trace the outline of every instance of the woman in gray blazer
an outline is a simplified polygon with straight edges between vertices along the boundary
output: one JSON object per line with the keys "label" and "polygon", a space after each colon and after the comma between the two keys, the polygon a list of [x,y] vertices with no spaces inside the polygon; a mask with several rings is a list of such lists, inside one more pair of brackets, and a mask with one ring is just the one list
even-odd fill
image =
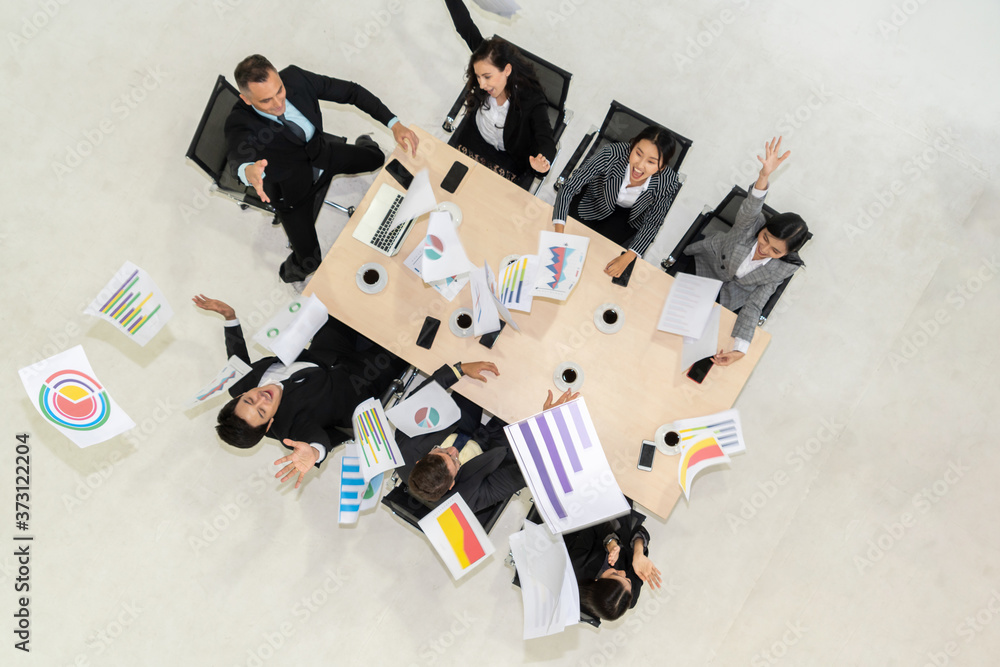
{"label": "woman in gray blazer", "polygon": [[723,281],[719,301],[722,306],[739,312],[732,334],[735,339],[734,350],[727,352],[721,350],[713,357],[715,364],[728,365],[743,357],[753,337],[762,309],[777,287],[803,264],[797,252],[810,236],[806,223],[795,213],[778,214],[766,221],[762,211],[770,174],[791,154],[789,150],[779,157],[781,141],[780,137],[765,144],[765,157],[757,156],[762,165],[758,178],[737,214],[734,226],[728,232],[711,236],[686,247],[683,254],[695,257],[695,274]]}
{"label": "woman in gray blazer", "polygon": [[600,234],[626,248],[626,252],[611,260],[605,267],[605,274],[618,277],[633,260],[644,253],[654,239],[681,185],[677,175],[667,164],[677,147],[673,136],[663,128],[648,126],[628,143],[616,143],[606,146],[576,170],[558,194],[553,210],[553,223],[557,232],[563,231],[567,216],[572,216]]}

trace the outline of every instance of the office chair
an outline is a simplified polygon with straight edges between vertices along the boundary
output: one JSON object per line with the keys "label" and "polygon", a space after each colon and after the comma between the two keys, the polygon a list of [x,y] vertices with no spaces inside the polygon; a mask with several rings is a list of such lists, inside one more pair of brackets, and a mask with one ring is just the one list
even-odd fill
{"label": "office chair", "polygon": [[[581,158],[589,145],[590,149],[585,156],[588,160],[607,145],[613,143],[628,142],[647,126],[663,126],[616,101],[612,101],[609,109],[599,130],[592,128],[579,144],[553,186],[556,191],[565,184],[574,169],[582,162]],[[692,144],[691,140],[665,127],[673,136],[678,146],[667,165],[676,172],[682,185],[687,176],[680,173],[680,166]]]}
{"label": "office chair", "polygon": [[[215,190],[236,201],[243,210],[251,208],[274,215],[273,224],[279,224],[279,213],[274,207],[260,199],[252,186],[244,186],[234,174],[235,170],[228,164],[228,153],[224,130],[226,120],[239,97],[239,91],[225,80],[225,76],[219,75],[189,147],[186,156],[212,179]],[[325,199],[324,203],[352,216],[356,207],[346,207]],[[341,142],[345,142],[346,138],[336,137]]]}
{"label": "office chair", "polygon": [[[588,624],[598,629],[601,624],[601,619],[590,615],[581,609],[580,614],[580,622]],[[536,506],[532,500],[531,506],[526,516],[525,520],[540,525],[543,523]],[[511,565],[516,570],[512,580],[512,584],[520,588],[520,582],[513,556],[509,552],[508,558]]]}
{"label": "office chair", "polygon": [[[548,103],[548,117],[553,130],[553,137],[558,149],[561,136],[573,114],[565,105],[572,74],[514,44],[525,59],[532,64],[542,88],[543,93]],[[453,133],[448,143],[451,147],[457,147],[465,131],[472,131],[468,124],[474,121],[468,113],[464,115],[456,130],[455,123],[465,102],[464,88],[452,106],[442,126],[446,132]],[[516,182],[521,187],[530,191],[535,179],[533,173],[529,171]],[[533,190],[537,192],[545,180],[544,176]]]}
{"label": "office chair", "polygon": [[[670,275],[674,276],[683,269],[690,269],[683,272],[693,272],[694,258],[683,254],[683,250],[689,245],[715,234],[728,232],[735,223],[736,214],[748,195],[747,191],[735,185],[715,209],[706,206],[686,232],[670,254],[661,261],[661,268]],[[763,308],[757,326],[763,326],[792,277],[788,277],[775,290]],[[773,208],[765,204],[761,210],[767,221],[777,213]],[[809,232],[806,242],[814,236]]]}
{"label": "office chair", "polygon": [[[410,494],[406,483],[394,474],[393,478],[397,483],[389,492],[384,495],[381,501],[391,512],[420,533],[419,521],[429,514],[434,508],[447,501],[452,494],[447,495],[437,502],[425,502]],[[490,533],[511,500],[512,496],[491,506],[474,513],[486,533]]]}

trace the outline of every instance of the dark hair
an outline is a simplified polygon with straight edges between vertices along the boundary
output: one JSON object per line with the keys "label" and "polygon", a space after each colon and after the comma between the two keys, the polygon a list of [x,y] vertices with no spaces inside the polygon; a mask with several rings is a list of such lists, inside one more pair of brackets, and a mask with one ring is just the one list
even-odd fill
{"label": "dark hair", "polygon": [[659,171],[663,171],[667,167],[677,148],[677,143],[672,133],[665,129],[657,126],[647,126],[632,139],[629,146],[630,153],[641,140],[648,140],[654,144],[659,153]]}
{"label": "dark hair", "polygon": [[433,450],[415,463],[407,482],[410,492],[417,497],[425,501],[432,502],[439,500],[450,488],[454,480],[443,456],[433,454],[438,450]]}
{"label": "dark hair", "polygon": [[255,54],[247,57],[240,62],[236,67],[234,71],[234,77],[237,86],[240,91],[244,92],[248,91],[248,84],[252,82],[255,83],[264,83],[269,77],[271,72],[277,70],[264,55]]}
{"label": "dark hair", "polygon": [[266,432],[267,424],[256,427],[252,426],[244,420],[235,414],[235,407],[239,400],[239,395],[224,405],[218,414],[216,429],[218,436],[226,443],[237,448],[246,449],[253,447],[259,442]]}
{"label": "dark hair", "polygon": [[479,87],[474,67],[476,63],[485,60],[502,71],[509,63],[512,68],[505,90],[512,107],[519,103],[519,96],[530,90],[542,90],[533,66],[521,54],[515,46],[498,36],[485,41],[473,52],[468,65],[466,74],[465,101],[467,113],[474,113],[478,108],[486,106],[489,95]]}
{"label": "dark hair", "polygon": [[763,226],[771,236],[784,242],[787,247],[787,254],[780,258],[781,260],[797,266],[801,266],[805,264],[798,255],[798,251],[812,236],[805,222],[797,213],[780,213],[771,217]]}
{"label": "dark hair", "polygon": [[621,617],[630,607],[632,599],[632,593],[620,579],[600,578],[596,580],[587,580],[579,583],[579,592],[581,609],[592,616],[605,620],[612,621]]}

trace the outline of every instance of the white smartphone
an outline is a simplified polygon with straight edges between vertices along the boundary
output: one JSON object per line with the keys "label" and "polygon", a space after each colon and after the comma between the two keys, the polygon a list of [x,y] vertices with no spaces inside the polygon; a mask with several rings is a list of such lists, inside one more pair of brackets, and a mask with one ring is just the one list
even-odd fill
{"label": "white smartphone", "polygon": [[651,471],[653,461],[656,450],[655,442],[644,440],[641,447],[639,459],[637,466],[639,470],[646,471]]}

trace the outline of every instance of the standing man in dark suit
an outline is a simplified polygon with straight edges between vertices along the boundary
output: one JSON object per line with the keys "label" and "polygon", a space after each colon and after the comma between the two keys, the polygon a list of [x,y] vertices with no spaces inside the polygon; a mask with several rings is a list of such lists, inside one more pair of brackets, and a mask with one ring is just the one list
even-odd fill
{"label": "standing man in dark suit", "polygon": [[[506,499],[526,485],[503,430],[505,423],[494,417],[482,425],[482,409],[461,396],[453,396],[461,409],[462,415],[459,421],[446,430],[411,438],[397,430],[396,438],[405,462],[399,470],[400,477],[407,481],[409,493],[425,501],[434,503],[452,492],[460,494],[473,512],[478,512]],[[568,390],[554,402],[550,390],[543,411],[579,396]],[[489,364],[486,368],[498,375],[495,365]]]}
{"label": "standing man in dark suit", "polygon": [[374,140],[366,136],[359,137],[353,145],[337,142],[333,136],[323,132],[320,100],[353,105],[390,128],[396,141],[415,155],[419,139],[377,97],[358,84],[312,73],[292,65],[279,72],[262,55],[251,55],[237,65],[234,76],[241,95],[226,121],[225,130],[230,166],[242,182],[255,188],[259,197],[276,208],[293,251],[278,270],[284,282],[303,280],[318,267],[322,258],[314,225],[332,176],[373,171],[384,163],[385,156]]}

